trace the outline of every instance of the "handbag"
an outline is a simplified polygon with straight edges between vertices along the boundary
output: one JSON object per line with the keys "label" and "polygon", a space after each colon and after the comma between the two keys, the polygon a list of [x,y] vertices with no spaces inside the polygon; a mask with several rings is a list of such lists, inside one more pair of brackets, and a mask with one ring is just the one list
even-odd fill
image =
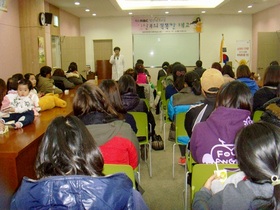
{"label": "handbag", "polygon": [[164,148],[164,143],[161,136],[159,135],[155,135],[155,137],[152,142],[152,148],[155,150],[163,150]]}

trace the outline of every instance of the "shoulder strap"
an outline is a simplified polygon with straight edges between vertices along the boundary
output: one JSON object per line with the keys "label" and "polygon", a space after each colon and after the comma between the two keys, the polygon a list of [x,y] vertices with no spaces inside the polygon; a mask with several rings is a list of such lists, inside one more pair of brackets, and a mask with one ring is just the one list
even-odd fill
{"label": "shoulder strap", "polygon": [[197,123],[201,122],[201,120],[207,108],[208,104],[206,104],[204,108],[201,110],[196,119],[192,127],[192,132],[194,128]]}

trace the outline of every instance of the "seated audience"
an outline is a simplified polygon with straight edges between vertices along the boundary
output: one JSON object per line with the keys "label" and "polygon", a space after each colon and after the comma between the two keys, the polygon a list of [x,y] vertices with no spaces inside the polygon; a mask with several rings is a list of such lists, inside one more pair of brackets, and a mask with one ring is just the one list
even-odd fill
{"label": "seated audience", "polygon": [[141,64],[137,63],[135,66],[135,70],[137,73],[137,77],[136,82],[138,85],[141,84],[148,84],[147,74],[144,71],[144,66]]}
{"label": "seated audience", "polygon": [[31,73],[26,73],[24,76],[24,78],[29,80],[32,84],[32,88],[33,87],[31,91],[30,92],[36,95],[40,98],[43,94],[42,93],[38,93],[37,88],[37,82],[35,74]]}
{"label": "seated audience", "polygon": [[24,79],[24,77],[22,73],[17,73],[13,75],[12,74],[12,78],[14,78],[18,81]]}
{"label": "seated audience", "polygon": [[280,96],[280,66],[278,65],[271,65],[269,66],[268,66],[265,72],[263,80],[263,87],[256,91],[256,92],[253,97],[253,111],[260,110],[262,110],[262,106],[268,101],[276,97]]}
{"label": "seated audience", "polygon": [[48,127],[41,142],[35,164],[35,170],[38,180],[34,180],[24,177],[20,187],[12,198],[10,209],[84,209],[148,209],[140,194],[134,189],[131,181],[126,175],[122,173],[106,176],[102,173],[104,163],[103,158],[94,139],[81,121],[74,116],[62,117],[62,116],[54,119]]}
{"label": "seated audience", "polygon": [[223,73],[224,81],[225,83],[230,82],[235,80],[235,75],[233,71],[231,66],[229,65],[224,65],[222,69],[222,75]]}
{"label": "seated audience", "polygon": [[278,61],[271,61],[270,64],[270,66],[275,65],[279,65]]}
{"label": "seated audience", "polygon": [[149,79],[150,75],[147,75],[144,71],[144,66],[141,64],[137,63],[135,67],[135,71],[137,72],[136,82],[138,86],[140,86],[144,87],[145,98],[147,99],[149,103],[149,107],[154,108],[154,90],[151,85],[150,86]]}
{"label": "seated audience", "polygon": [[196,124],[193,131],[190,142],[190,148],[193,159],[198,163],[229,163],[227,164],[236,163],[236,157],[234,151],[234,139],[237,132],[245,126],[252,123],[251,117],[252,106],[251,102],[252,96],[249,89],[245,84],[238,81],[234,81],[229,83],[224,84],[220,89],[217,96],[216,108],[206,120],[207,121]]}
{"label": "seated audience", "polygon": [[169,65],[167,69],[167,73],[166,77],[162,80],[162,84],[165,89],[168,85],[173,84],[174,80],[172,72],[173,68],[174,65],[179,64],[179,62],[175,62],[175,63]]}
{"label": "seated audience", "polygon": [[32,99],[30,93],[31,88],[32,90],[32,85],[30,81],[26,79],[23,79],[18,82],[17,93],[17,94],[13,93],[7,94],[4,98],[2,102],[1,111],[8,114],[3,116],[2,117],[2,122],[0,123],[6,123],[10,121],[13,121],[11,125],[16,129],[22,128],[23,127],[33,122],[35,113],[34,110],[35,108],[37,112],[41,109],[38,105],[38,100],[36,108],[34,102]]}
{"label": "seated audience", "polygon": [[202,66],[202,61],[201,60],[197,60],[196,62],[196,66],[194,70],[193,71],[198,74],[201,79],[203,73],[205,70]]}
{"label": "seated audience", "polygon": [[247,85],[249,88],[253,96],[255,93],[259,88],[255,80],[254,80],[250,78],[251,74],[250,70],[248,66],[243,64],[238,67],[236,73],[237,80]]}
{"label": "seated audience", "polygon": [[259,122],[243,128],[236,138],[236,147],[235,151],[239,167],[244,172],[245,177],[236,184],[229,184],[225,185],[223,190],[216,193],[211,192],[211,187],[214,179],[220,179],[215,174],[210,177],[202,188],[195,195],[192,206],[192,209],[204,209],[215,210],[220,209],[233,210],[237,209],[241,210],[254,209],[268,209],[275,210],[280,209],[280,199],[279,195],[280,187],[280,183],[279,178],[280,174],[279,170],[280,166],[279,160],[280,146],[280,129],[274,125],[264,122]]}
{"label": "seated audience", "polygon": [[127,111],[143,112],[147,113],[148,121],[151,125],[150,135],[152,136],[152,139],[155,139],[155,134],[156,136],[155,130],[155,126],[156,126],[154,117],[152,113],[148,108],[145,102],[139,98],[139,97],[136,92],[136,83],[133,78],[129,75],[123,75],[119,80],[118,82],[119,88],[120,93],[124,109]]}
{"label": "seated audience", "polygon": [[211,67],[212,68],[219,70],[221,72],[222,72],[222,68],[220,63],[218,62],[214,62]]}
{"label": "seated audience", "polygon": [[100,88],[91,81],[88,81],[83,84],[77,89],[73,102],[73,109],[74,115],[80,118],[94,137],[102,153],[105,163],[120,164],[130,164],[134,169],[138,166],[139,160],[139,143],[137,138],[130,125],[122,120],[119,120],[119,116],[107,97]]}
{"label": "seated audience", "polygon": [[215,108],[216,104],[216,101],[217,93],[222,85],[224,84],[224,79],[220,71],[211,68],[206,70],[203,74],[201,78],[201,87],[202,93],[205,98],[202,102],[202,103],[195,106],[192,106],[188,112],[186,113],[185,124],[185,128],[187,132],[189,137],[193,136],[192,135],[192,132],[194,127],[197,123],[205,121],[208,118]]}
{"label": "seated audience", "polygon": [[169,64],[166,60],[164,63],[163,61],[162,67],[163,68],[158,71],[157,81],[158,80],[162,77],[166,77],[167,76],[167,72]]}
{"label": "seated audience", "polygon": [[[198,74],[192,71],[187,73],[184,77],[177,77],[177,80],[181,80],[177,82],[174,83],[177,84],[182,83],[183,85],[181,89],[180,86],[176,87],[179,92],[171,96],[168,105],[168,115],[174,126],[171,126],[171,128],[175,128],[175,119],[177,114],[187,112],[191,107],[192,106],[196,104],[200,104],[203,98],[201,95],[201,88],[200,79]],[[183,144],[185,145],[179,145],[181,156],[179,160],[178,164],[183,165],[185,165],[186,161],[186,156],[185,158],[186,150],[186,146],[189,142],[189,137],[183,136],[179,136],[177,140],[178,140],[178,142]]]}
{"label": "seated audience", "polygon": [[2,79],[0,77],[0,110],[2,106],[2,102],[4,98],[7,93],[7,89],[6,82]]}
{"label": "seated audience", "polygon": [[[146,98],[145,94],[145,90],[144,86],[141,86],[136,83],[136,90],[137,94],[139,97],[144,99]],[[123,75],[128,75],[132,76],[135,81],[136,82],[137,78],[137,73],[134,69],[130,68],[126,70]]]}
{"label": "seated audience", "polygon": [[123,106],[119,90],[117,82],[111,79],[104,79],[106,80],[102,80],[101,84],[99,86],[101,89],[107,96],[113,106],[117,112],[120,120],[125,120],[131,127],[136,134],[137,132],[137,128],[135,120],[133,116],[126,111],[123,107]]}
{"label": "seated audience", "polygon": [[54,81],[55,80],[51,79],[51,71],[52,71],[51,67],[47,66],[43,66],[40,70],[40,74],[38,75],[38,79],[37,88],[38,92],[42,92],[43,94],[50,93],[58,94],[62,93],[62,90],[58,88],[54,85]]}
{"label": "seated audience", "polygon": [[64,89],[71,89],[75,87],[75,84],[69,81],[66,77],[65,72],[61,69],[56,69],[53,74],[52,77],[52,78],[55,82],[58,81],[62,82],[64,87]]}
{"label": "seated audience", "polygon": [[178,93],[178,90],[176,88],[177,84],[174,83],[178,82],[177,77],[184,77],[187,71],[186,67],[182,64],[180,63],[176,63],[172,65],[172,77],[173,82],[167,86],[166,85],[166,90],[165,94],[166,100],[170,98],[173,94]]}
{"label": "seated audience", "polygon": [[79,85],[85,82],[86,81],[83,77],[78,71],[78,67],[76,63],[75,62],[71,62],[68,68],[68,70],[66,74],[66,78],[72,83],[76,85]]}
{"label": "seated audience", "polygon": [[[153,141],[157,139],[157,136],[155,131],[155,127],[156,125],[154,117],[152,113],[148,108],[145,102],[145,101],[140,99],[136,92],[136,83],[134,79],[129,75],[124,75],[118,80],[119,89],[124,109],[128,112],[130,111],[135,112],[144,112],[147,114],[147,118],[148,122],[151,126],[149,126],[149,137],[153,137],[152,138]],[[145,152],[145,145],[142,145],[140,149],[141,149],[141,159],[145,161],[148,157],[148,152]],[[148,147],[146,147],[147,151]]]}
{"label": "seated audience", "polygon": [[[148,70],[144,67],[144,60],[140,59],[139,58],[136,62],[135,66],[138,64],[142,65],[144,68],[144,72],[146,75],[150,75]],[[137,70],[138,69],[135,69],[137,73],[138,73]]]}
{"label": "seated audience", "polygon": [[261,120],[264,121],[271,123],[279,127],[280,127],[280,97],[275,97],[277,98],[274,98],[265,103],[263,106],[264,111],[261,116]]}

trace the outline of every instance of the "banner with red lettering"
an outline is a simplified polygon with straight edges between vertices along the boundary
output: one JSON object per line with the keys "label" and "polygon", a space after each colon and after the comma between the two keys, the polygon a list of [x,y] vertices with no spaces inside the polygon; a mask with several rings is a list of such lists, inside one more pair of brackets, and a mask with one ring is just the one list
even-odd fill
{"label": "banner with red lettering", "polygon": [[237,40],[236,43],[236,55],[235,60],[238,64],[239,65],[244,64],[250,66],[251,58],[250,59],[251,53],[251,41],[249,40]]}
{"label": "banner with red lettering", "polygon": [[148,16],[136,17],[132,17],[131,22],[132,20],[132,34],[147,34],[168,33],[200,33],[201,31],[201,27],[202,23],[200,17],[188,16],[153,16],[155,17]]}

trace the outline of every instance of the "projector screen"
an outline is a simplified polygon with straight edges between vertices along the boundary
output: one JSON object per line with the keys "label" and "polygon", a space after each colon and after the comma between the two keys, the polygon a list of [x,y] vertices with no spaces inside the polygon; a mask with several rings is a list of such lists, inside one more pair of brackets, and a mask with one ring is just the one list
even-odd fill
{"label": "projector screen", "polygon": [[180,62],[186,66],[195,66],[196,61],[199,59],[199,33],[174,33],[170,34],[137,34],[133,35],[133,57],[134,63],[139,59],[143,59],[145,67],[160,67],[164,61],[168,61],[169,63]]}

